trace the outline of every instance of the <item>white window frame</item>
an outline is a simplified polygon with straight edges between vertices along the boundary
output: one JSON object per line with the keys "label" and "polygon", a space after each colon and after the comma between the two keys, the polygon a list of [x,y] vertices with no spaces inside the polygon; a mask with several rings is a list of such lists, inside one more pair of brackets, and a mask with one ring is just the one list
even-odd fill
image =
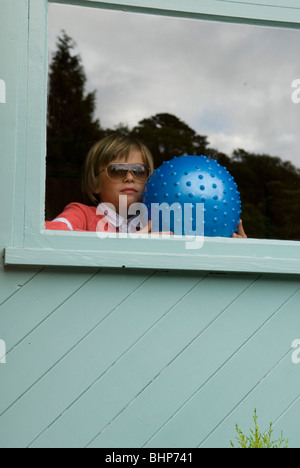
{"label": "white window frame", "polygon": [[[18,129],[17,138],[17,165],[13,216],[14,222],[10,245],[5,247],[5,265],[56,265],[76,267],[133,268],[185,270],[253,272],[300,274],[300,242],[252,239],[205,238],[201,249],[194,244],[187,248],[186,238],[125,238],[112,234],[105,238],[101,238],[95,233],[88,233],[57,231],[48,231],[44,229],[46,134],[48,56],[48,0],[20,0],[20,20],[21,28],[19,32],[20,56],[18,67],[19,76],[17,94]],[[261,6],[252,1],[222,0],[117,0],[109,1],[83,0],[57,0],[52,3],[59,3],[173,16],[295,28],[300,28],[300,9],[297,5],[299,0],[265,0]]]}

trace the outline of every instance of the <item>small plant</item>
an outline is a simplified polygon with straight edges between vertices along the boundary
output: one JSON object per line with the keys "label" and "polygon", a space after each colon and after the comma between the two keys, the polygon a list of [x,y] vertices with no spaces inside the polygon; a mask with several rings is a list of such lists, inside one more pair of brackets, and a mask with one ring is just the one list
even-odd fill
{"label": "small plant", "polygon": [[[253,418],[255,426],[254,430],[250,429],[250,436],[245,436],[241,429],[239,427],[236,423],[236,429],[238,436],[236,438],[239,444],[239,448],[288,448],[289,439],[284,440],[282,431],[281,433],[281,438],[275,441],[271,441],[273,430],[271,422],[269,429],[266,433],[262,434],[259,430],[257,422],[258,417],[255,409]],[[231,440],[230,441],[232,448],[236,448]]]}

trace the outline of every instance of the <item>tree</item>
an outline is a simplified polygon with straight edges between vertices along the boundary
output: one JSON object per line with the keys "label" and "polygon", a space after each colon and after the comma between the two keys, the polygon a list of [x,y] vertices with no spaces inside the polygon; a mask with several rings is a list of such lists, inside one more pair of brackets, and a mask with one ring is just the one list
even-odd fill
{"label": "tree", "polygon": [[57,42],[57,49],[52,58],[49,69],[48,92],[47,139],[46,194],[46,207],[45,211],[46,219],[52,219],[59,214],[68,203],[76,201],[84,202],[81,189],[81,180],[83,163],[87,153],[92,144],[102,137],[103,132],[100,127],[99,121],[94,118],[96,92],[86,93],[87,78],[79,55],[74,54],[76,43],[63,31]]}
{"label": "tree", "polygon": [[169,160],[176,156],[181,156],[185,154],[206,154],[208,144],[205,136],[200,136],[184,122],[174,115],[166,113],[161,113],[143,120],[132,130],[132,134],[144,142],[149,148],[153,155],[156,167],[160,166],[164,160]]}
{"label": "tree", "polygon": [[235,179],[238,185],[241,195],[243,212],[242,216],[246,229],[247,234],[251,237],[290,240],[300,240],[300,230],[299,226],[300,210],[299,196],[300,190],[300,171],[289,162],[285,161],[278,157],[274,157],[264,154],[259,154],[249,153],[241,149],[237,149],[234,153],[228,166],[228,169]]}
{"label": "tree", "polygon": [[58,39],[57,50],[54,54],[50,65],[49,82],[47,137],[47,177],[81,177],[82,165],[87,152],[92,143],[101,137],[101,131],[99,121],[94,118],[96,92],[86,93],[86,83],[87,79],[82,65],[80,56],[71,53],[77,44],[62,30],[62,34]]}

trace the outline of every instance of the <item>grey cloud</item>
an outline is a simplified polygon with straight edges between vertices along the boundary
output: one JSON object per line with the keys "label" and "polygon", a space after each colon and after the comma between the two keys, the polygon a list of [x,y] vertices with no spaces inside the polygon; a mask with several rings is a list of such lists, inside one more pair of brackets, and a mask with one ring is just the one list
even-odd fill
{"label": "grey cloud", "polygon": [[77,51],[82,57],[84,66],[88,76],[89,89],[97,91],[98,106],[97,113],[102,125],[111,128],[121,123],[133,126],[141,119],[159,112],[174,113],[201,134],[207,135],[211,145],[221,151],[229,153],[238,147],[255,152],[264,152],[290,160],[299,167],[300,163],[298,152],[300,140],[299,132],[300,106],[292,103],[291,98],[292,91],[291,84],[293,80],[300,77],[299,65],[296,59],[299,31],[195,21],[184,19],[167,18],[50,4],[50,49],[54,51],[56,38],[62,28],[78,43]]}

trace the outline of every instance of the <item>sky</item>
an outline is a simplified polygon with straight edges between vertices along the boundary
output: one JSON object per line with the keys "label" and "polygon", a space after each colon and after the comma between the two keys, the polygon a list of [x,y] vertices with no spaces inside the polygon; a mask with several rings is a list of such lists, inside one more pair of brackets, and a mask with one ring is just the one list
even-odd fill
{"label": "sky", "polygon": [[73,53],[80,54],[87,77],[87,91],[97,90],[97,109],[95,115],[103,128],[114,128],[121,124],[133,127],[141,120],[159,113],[172,113],[185,122],[199,134],[207,136],[209,146],[230,156],[235,149],[241,148],[249,152],[270,154],[291,162],[300,169],[300,104],[292,102],[293,81],[300,78],[299,41],[300,31],[257,26],[251,26],[112,11],[67,5],[49,4],[49,58],[55,50],[57,39],[63,29],[78,45]]}

